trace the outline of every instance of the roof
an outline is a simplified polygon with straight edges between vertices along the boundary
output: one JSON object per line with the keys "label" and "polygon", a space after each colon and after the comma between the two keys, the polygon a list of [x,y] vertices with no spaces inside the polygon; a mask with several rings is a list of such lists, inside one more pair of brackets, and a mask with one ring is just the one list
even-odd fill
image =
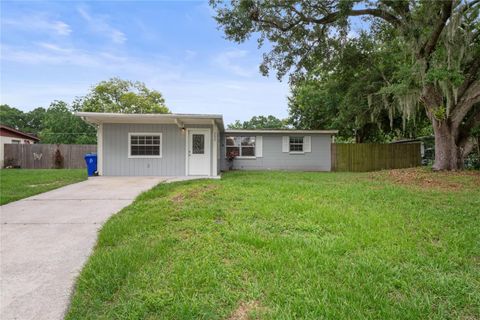
{"label": "roof", "polygon": [[[26,133],[15,129],[5,125],[1,125],[0,123],[0,129],[8,131],[18,136],[20,136],[24,138],[36,141],[40,141],[41,140],[37,137],[31,134]],[[0,135],[4,135],[2,134],[0,133]]]}
{"label": "roof", "polygon": [[178,113],[160,114],[137,114],[115,113],[82,112],[76,112],[75,115],[80,117],[84,120],[93,124],[112,123],[152,123],[171,124],[175,124],[181,127],[190,124],[216,124],[221,132],[224,132],[223,116],[218,114],[182,114]]}
{"label": "roof", "polygon": [[333,135],[338,133],[338,130],[307,130],[285,129],[228,129],[230,130],[225,130],[225,133],[258,133],[281,134],[329,134]]}

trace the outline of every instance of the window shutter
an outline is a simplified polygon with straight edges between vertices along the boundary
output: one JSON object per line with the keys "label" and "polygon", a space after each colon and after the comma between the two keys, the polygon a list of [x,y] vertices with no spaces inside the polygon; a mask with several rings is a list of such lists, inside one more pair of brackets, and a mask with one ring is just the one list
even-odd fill
{"label": "window shutter", "polygon": [[282,152],[289,152],[289,136],[283,136],[282,139]]}
{"label": "window shutter", "polygon": [[311,136],[305,136],[304,139],[304,152],[311,152]]}
{"label": "window shutter", "polygon": [[261,136],[256,136],[255,145],[255,156],[258,157],[263,157],[263,137]]}

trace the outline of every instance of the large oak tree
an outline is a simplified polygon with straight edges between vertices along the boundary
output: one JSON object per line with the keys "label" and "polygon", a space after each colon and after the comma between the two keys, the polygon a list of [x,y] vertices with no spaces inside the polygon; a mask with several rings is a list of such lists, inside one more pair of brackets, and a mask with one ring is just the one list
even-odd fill
{"label": "large oak tree", "polygon": [[[290,72],[292,82],[306,72],[320,68],[329,71],[331,59],[341,51],[350,38],[349,32],[354,16],[368,19],[369,31],[373,34],[382,33],[386,36],[380,46],[395,46],[399,48],[397,63],[398,71],[385,80],[385,86],[378,92],[387,108],[393,102],[407,117],[418,107],[423,108],[432,124],[435,136],[435,170],[453,170],[463,168],[463,159],[473,148],[475,141],[471,136],[472,129],[480,124],[480,29],[479,16],[480,0],[381,0],[377,1],[359,0],[325,0],[321,1],[297,0],[233,0],[229,2],[210,0],[216,11],[216,19],[229,39],[240,43],[254,35],[262,46],[266,39],[272,46],[272,50],[264,55],[261,70],[265,75],[273,68],[280,79]],[[390,63],[385,60],[378,63]]]}

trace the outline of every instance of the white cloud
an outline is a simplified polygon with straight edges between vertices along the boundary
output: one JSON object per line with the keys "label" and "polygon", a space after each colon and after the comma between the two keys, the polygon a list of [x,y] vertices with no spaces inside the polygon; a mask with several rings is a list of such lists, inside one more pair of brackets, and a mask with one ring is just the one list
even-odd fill
{"label": "white cloud", "polygon": [[255,67],[244,66],[239,63],[242,59],[244,61],[248,54],[248,51],[244,50],[230,50],[221,53],[214,57],[213,62],[217,66],[238,76],[245,77],[250,77],[258,72]]}
{"label": "white cloud", "polygon": [[61,47],[55,44],[46,42],[39,42],[35,44],[39,45],[38,46],[47,50],[49,50],[61,53],[71,53],[72,51],[72,49],[66,48]]}
{"label": "white cloud", "polygon": [[34,47],[27,49],[2,44],[2,61],[16,62],[25,64],[38,65],[44,65],[48,64],[53,65],[66,65],[89,66],[99,66],[103,62],[95,56],[79,50],[78,51],[68,48],[63,48],[55,44],[49,43],[37,43],[37,48]]}
{"label": "white cloud", "polygon": [[80,15],[88,24],[92,31],[99,34],[103,35],[111,39],[111,41],[117,44],[123,44],[127,39],[126,35],[121,31],[115,28],[108,23],[108,16],[102,15],[93,15],[84,7],[78,7],[77,11]]}
{"label": "white cloud", "polygon": [[189,61],[193,59],[197,56],[197,52],[193,50],[185,50],[185,60]]}
{"label": "white cloud", "polygon": [[67,36],[72,32],[71,26],[63,21],[50,18],[47,14],[43,13],[36,13],[32,14],[28,14],[20,16],[14,18],[2,19],[2,25],[22,30],[37,32],[42,32],[53,33],[54,35]]}
{"label": "white cloud", "polygon": [[71,29],[69,25],[61,21],[54,21],[52,25],[52,27],[58,34],[63,35],[68,35],[71,33]]}

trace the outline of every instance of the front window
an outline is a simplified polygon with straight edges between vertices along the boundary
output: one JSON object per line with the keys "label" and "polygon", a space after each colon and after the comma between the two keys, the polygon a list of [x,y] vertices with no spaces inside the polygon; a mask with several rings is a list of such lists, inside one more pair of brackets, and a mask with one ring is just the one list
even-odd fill
{"label": "front window", "polygon": [[304,137],[289,137],[289,151],[292,152],[302,152],[304,151],[303,147],[304,143]]}
{"label": "front window", "polygon": [[129,136],[129,147],[130,145],[129,156],[132,157],[161,157],[161,134],[150,134],[131,133]]}
{"label": "front window", "polygon": [[234,154],[240,157],[255,157],[255,136],[226,136],[226,155]]}

